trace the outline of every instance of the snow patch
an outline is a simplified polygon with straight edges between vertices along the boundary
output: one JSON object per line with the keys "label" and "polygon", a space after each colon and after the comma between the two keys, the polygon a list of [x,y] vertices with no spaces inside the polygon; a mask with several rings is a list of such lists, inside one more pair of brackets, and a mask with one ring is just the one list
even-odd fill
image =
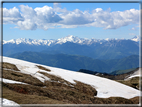
{"label": "snow patch", "polygon": [[7,106],[13,106],[18,107],[16,106],[20,107],[20,105],[15,102],[14,101],[3,98],[0,98],[0,101],[2,101],[2,105],[1,103],[0,105]]}
{"label": "snow patch", "polygon": [[8,79],[0,78],[0,82],[1,81],[5,83],[16,84],[26,84],[27,86],[27,83],[20,82]]}
{"label": "snow patch", "polygon": [[125,80],[128,80],[135,77],[142,77],[141,74],[142,68],[140,68],[132,74],[128,76]]}
{"label": "snow patch", "polygon": [[140,40],[139,37],[140,36],[136,36],[131,39],[130,40],[137,42]]}

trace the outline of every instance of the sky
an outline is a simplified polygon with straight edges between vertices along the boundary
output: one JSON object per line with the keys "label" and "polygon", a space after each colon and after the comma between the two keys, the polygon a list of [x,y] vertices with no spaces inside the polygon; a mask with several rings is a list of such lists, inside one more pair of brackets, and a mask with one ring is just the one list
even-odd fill
{"label": "sky", "polygon": [[3,3],[3,40],[8,40],[21,38],[40,39],[56,39],[71,35],[76,36],[82,38],[90,38],[88,39],[94,38],[98,39],[115,38],[123,38],[127,39],[132,38],[135,36],[139,36],[140,35],[139,31],[140,21],[140,4],[138,3]]}

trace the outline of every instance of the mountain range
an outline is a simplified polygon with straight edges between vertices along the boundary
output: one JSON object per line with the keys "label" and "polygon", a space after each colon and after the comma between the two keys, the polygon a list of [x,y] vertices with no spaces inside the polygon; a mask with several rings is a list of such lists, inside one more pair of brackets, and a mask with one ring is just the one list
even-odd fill
{"label": "mountain range", "polygon": [[62,44],[67,42],[71,42],[80,44],[84,45],[82,44],[90,45],[94,43],[100,43],[100,44],[105,41],[120,40],[131,40],[137,42],[139,42],[139,36],[134,36],[133,38],[129,39],[108,39],[110,38],[103,39],[99,39],[91,38],[93,39],[84,38],[80,38],[76,36],[70,35],[68,36],[67,36],[63,38],[57,39],[58,40],[52,39],[49,40],[43,39],[38,40],[34,39],[30,39],[22,38],[16,39],[12,39],[8,41],[3,40],[3,45],[6,44],[18,44],[16,45],[20,44],[24,44],[35,45],[42,45],[51,46],[57,44]]}
{"label": "mountain range", "polygon": [[27,51],[38,52],[44,52],[50,54],[56,54],[61,53],[75,55],[80,55],[90,57],[96,59],[114,59],[126,57],[132,55],[138,55],[139,53],[139,37],[137,36],[131,39],[97,39],[91,38],[93,39],[80,38],[73,36],[69,36],[55,40],[49,40],[41,39],[43,40],[27,39],[14,39],[7,41],[3,41],[3,54],[4,56],[8,56],[15,53]]}
{"label": "mountain range", "polygon": [[51,66],[56,67],[62,68],[70,70],[78,71],[81,69],[91,70],[95,72],[95,71],[100,72],[110,73],[117,70],[123,70],[128,69],[135,68],[139,67],[139,37],[137,36],[131,39],[97,39],[91,38],[93,39],[80,38],[73,36],[69,36],[55,40],[49,40],[41,39],[43,40],[27,39],[13,39],[9,41],[3,41],[3,55],[32,62],[38,63]]}

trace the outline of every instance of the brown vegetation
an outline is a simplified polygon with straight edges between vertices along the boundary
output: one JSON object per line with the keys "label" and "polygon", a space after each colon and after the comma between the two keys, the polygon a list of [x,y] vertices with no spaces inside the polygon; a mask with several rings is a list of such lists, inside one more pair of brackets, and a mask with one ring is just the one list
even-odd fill
{"label": "brown vegetation", "polygon": [[[30,85],[16,84],[7,84],[3,83],[3,97],[14,101],[20,104],[52,104],[73,104],[138,104],[139,102],[139,97],[136,97],[131,99],[127,99],[119,97],[102,98],[98,98],[91,95],[86,94],[82,92],[82,93],[74,89],[63,87],[54,86],[46,87],[42,87]],[[23,91],[21,91],[17,90],[18,88]],[[27,100],[28,99],[30,100]]]}
{"label": "brown vegetation", "polygon": [[16,84],[2,83],[3,89],[2,97],[7,99],[12,100],[18,103],[19,104],[138,104],[139,102],[139,97],[136,97],[131,99],[127,99],[119,97],[101,98],[93,97],[97,95],[97,91],[91,86],[81,82],[75,80],[76,84],[73,84],[68,81],[67,81],[62,78],[61,77],[49,74],[50,73],[38,72],[50,78],[50,81],[46,81],[43,83],[36,78],[32,77],[31,75],[25,74],[19,72],[11,71],[16,69],[14,67],[12,64],[13,68],[8,66],[8,65],[12,66],[10,64],[6,65],[6,62],[3,68],[5,68],[10,67],[8,68],[12,70],[8,70],[4,69],[3,72],[3,76],[1,77],[5,78],[22,82],[28,83],[30,85],[20,84]]}
{"label": "brown vegetation", "polygon": [[36,65],[38,68],[43,70],[51,72],[51,70],[40,65]]}
{"label": "brown vegetation", "polygon": [[15,102],[19,104],[64,104],[65,102],[60,101],[53,99],[49,98],[46,96],[47,97],[43,96],[33,95],[26,94],[22,94],[12,90],[4,86],[2,87],[3,91],[2,96],[4,98],[6,98]]}
{"label": "brown vegetation", "polygon": [[79,91],[88,95],[95,96],[97,95],[97,91],[91,86],[87,84],[77,81],[75,81],[76,83],[76,85],[74,85],[74,88]]}
{"label": "brown vegetation", "polygon": [[2,78],[13,80],[26,83],[39,86],[43,86],[43,83],[39,80],[36,78],[35,78],[32,76],[28,74],[24,74],[22,73],[9,70],[3,70],[2,74]]}
{"label": "brown vegetation", "polygon": [[[58,82],[60,84],[73,85],[73,84],[65,80],[58,76],[53,75],[46,73],[42,72],[38,72],[48,77],[49,79],[50,77],[51,82]],[[48,85],[50,83],[47,81],[45,81],[45,84]]]}
{"label": "brown vegetation", "polygon": [[[117,80],[117,82],[120,82],[121,83],[129,86],[135,88],[135,89],[139,89],[140,90],[140,80],[139,80],[140,79],[139,77],[133,77],[134,78],[128,79],[128,80]],[[142,78],[141,79],[142,79]],[[142,88],[141,88],[142,89]]]}
{"label": "brown vegetation", "polygon": [[10,69],[13,70],[20,71],[16,66],[16,65],[10,63],[4,62],[2,64],[2,68]]}

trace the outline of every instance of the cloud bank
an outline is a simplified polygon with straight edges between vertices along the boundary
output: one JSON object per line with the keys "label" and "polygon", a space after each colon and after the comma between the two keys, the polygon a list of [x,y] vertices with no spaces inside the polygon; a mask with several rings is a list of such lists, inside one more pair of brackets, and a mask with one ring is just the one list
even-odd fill
{"label": "cloud bank", "polygon": [[18,28],[22,30],[32,30],[41,29],[46,30],[50,28],[73,28],[82,26],[93,27],[102,27],[105,29],[115,29],[132,24],[139,24],[139,20],[140,11],[135,9],[133,9],[122,11],[115,11],[111,12],[111,9],[104,10],[101,8],[97,8],[95,9],[91,12],[86,11],[82,11],[78,9],[72,10],[74,11],[69,11],[65,8],[61,8],[60,4],[56,3],[55,2],[53,7],[46,6],[34,8],[30,7],[27,5],[20,5],[20,11],[18,8],[14,7],[10,9],[3,8],[3,20],[4,24],[15,24],[17,28]]}

